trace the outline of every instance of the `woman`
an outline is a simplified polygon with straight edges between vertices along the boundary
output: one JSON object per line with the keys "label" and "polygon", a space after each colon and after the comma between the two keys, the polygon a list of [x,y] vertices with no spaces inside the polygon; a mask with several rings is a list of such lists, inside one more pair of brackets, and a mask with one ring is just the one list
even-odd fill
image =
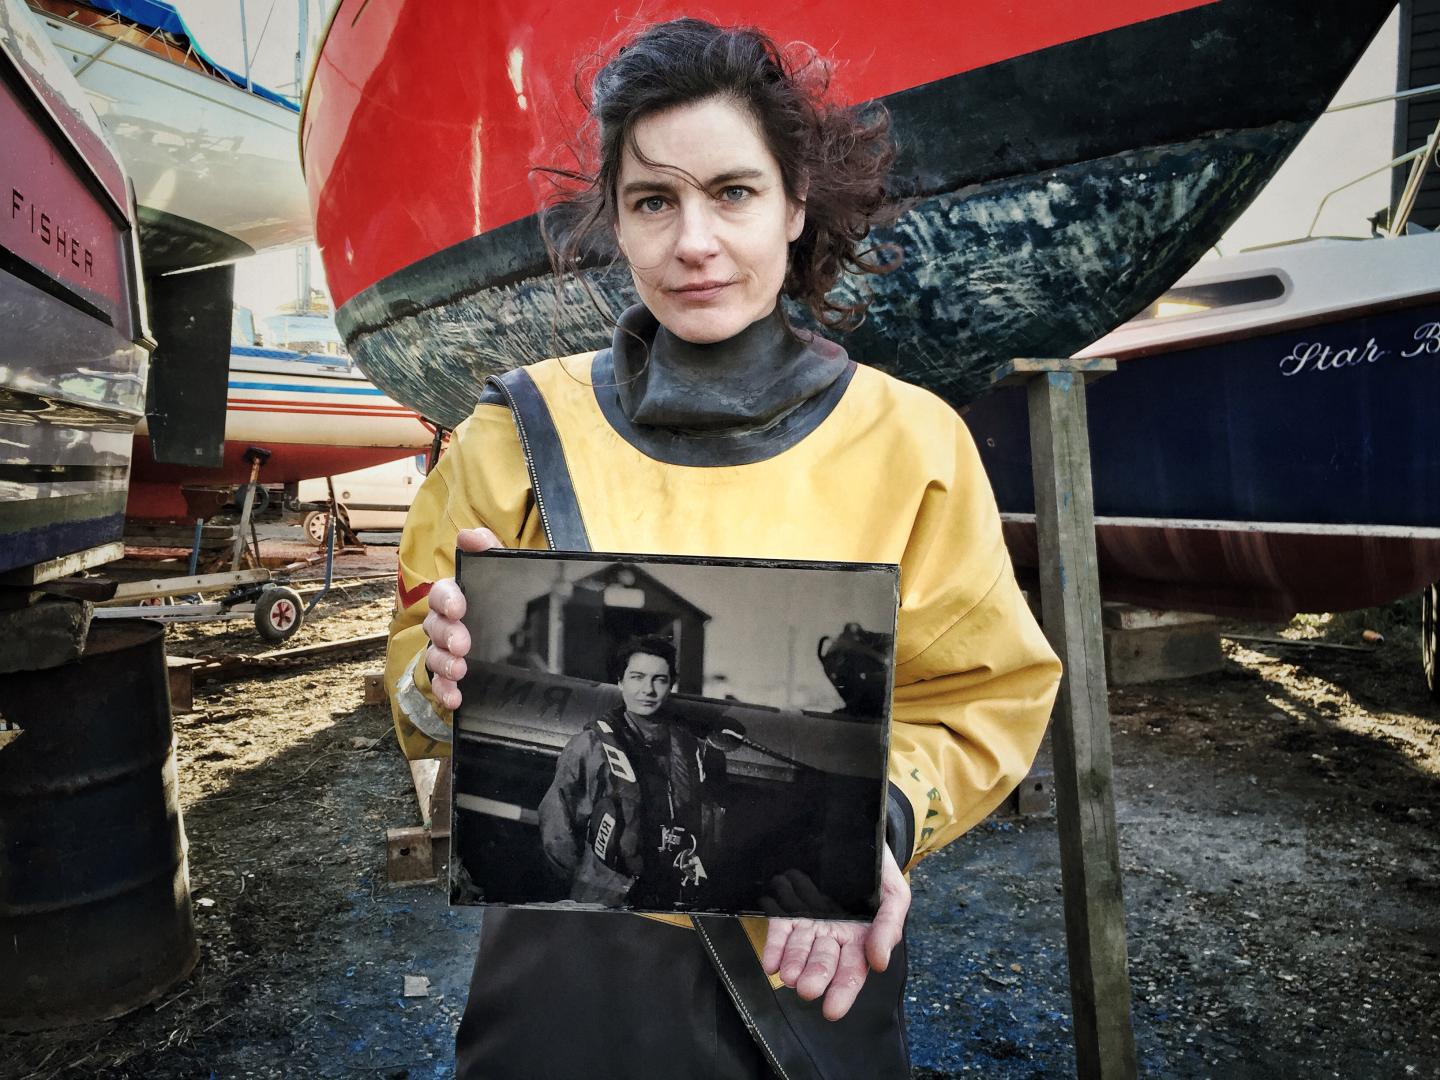
{"label": "woman", "polygon": [[827,298],[842,271],[883,271],[861,248],[870,223],[884,213],[883,180],[892,154],[884,121],[825,104],[821,65],[790,66],[763,34],[680,19],[641,32],[596,75],[591,110],[598,137],[597,167],[548,219],[561,268],[611,242],[631,271],[641,304],[622,314],[609,350],[532,365],[508,385],[535,390],[556,436],[548,449],[518,435],[505,395],[488,395],[454,434],[449,453],[427,479],[412,508],[401,550],[401,595],[387,665],[400,741],[411,756],[443,754],[470,643],[453,574],[454,548],[545,547],[550,514],[535,499],[525,451],[573,493],[574,525],[594,550],[900,563],[901,580],[882,905],[873,924],[774,919],[737,921],[497,909],[487,912],[471,995],[457,1041],[458,1075],[494,1077],[909,1076],[903,1028],[903,924],[910,897],[901,871],[989,814],[1023,776],[1042,737],[1060,670],[1014,582],[993,498],[963,422],[938,398],[851,361],[839,345],[789,327],[777,298],[804,302],[823,324],[839,324],[862,313]]}

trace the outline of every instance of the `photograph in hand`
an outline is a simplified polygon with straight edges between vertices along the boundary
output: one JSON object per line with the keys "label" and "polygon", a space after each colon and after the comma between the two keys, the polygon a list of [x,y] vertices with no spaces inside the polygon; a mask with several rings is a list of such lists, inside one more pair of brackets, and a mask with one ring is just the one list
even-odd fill
{"label": "photograph in hand", "polygon": [[471,639],[455,722],[451,887],[452,903],[579,906],[588,909],[870,919],[878,906],[898,578],[896,566],[493,550],[458,554],[456,578],[466,598],[465,624]]}

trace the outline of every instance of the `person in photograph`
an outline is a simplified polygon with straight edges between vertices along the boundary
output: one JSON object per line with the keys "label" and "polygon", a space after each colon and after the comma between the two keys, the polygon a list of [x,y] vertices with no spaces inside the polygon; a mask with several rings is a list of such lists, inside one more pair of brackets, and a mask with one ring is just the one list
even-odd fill
{"label": "person in photograph", "polygon": [[[568,185],[543,219],[561,280],[607,257],[631,277],[640,302],[613,320],[595,311],[612,336],[610,348],[534,363],[523,370],[552,421],[591,550],[899,564],[900,582],[880,903],[871,923],[783,918],[737,920],[511,908],[487,910],[471,990],[456,1038],[458,1077],[818,1076],[831,1080],[908,1078],[903,929],[911,898],[904,871],[983,820],[1025,776],[1045,730],[1061,669],[1014,579],[993,494],[968,430],[953,408],[936,396],[856,361],[828,335],[856,326],[865,312],[864,275],[890,270],[895,257],[872,247],[867,234],[897,212],[885,186],[894,151],[884,112],[846,107],[828,96],[828,65],[811,48],[778,45],[761,31],[680,19],[633,30],[591,81],[580,166],[558,175]],[[411,757],[445,753],[470,647],[465,600],[453,579],[455,549],[546,548],[546,516],[537,505],[528,455],[504,396],[488,390],[416,496],[401,545],[401,594],[386,662],[398,738]],[[824,334],[793,325],[785,304],[806,310]]]}
{"label": "person in photograph", "polygon": [[554,778],[539,807],[540,836],[547,859],[568,884],[570,900],[616,906],[667,909],[703,906],[712,889],[712,875],[720,864],[726,778],[725,755],[676,719],[671,701],[676,679],[675,650],[667,640],[651,635],[629,640],[616,654],[621,702],[572,738],[561,753]]}

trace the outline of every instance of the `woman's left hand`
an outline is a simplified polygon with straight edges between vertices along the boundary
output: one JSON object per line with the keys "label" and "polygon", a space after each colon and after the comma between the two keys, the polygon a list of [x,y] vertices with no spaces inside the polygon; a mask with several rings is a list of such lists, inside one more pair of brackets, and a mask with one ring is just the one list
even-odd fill
{"label": "woman's left hand", "polygon": [[770,918],[762,961],[766,974],[776,974],[804,1000],[814,1000],[824,995],[822,1014],[831,1021],[840,1020],[853,1005],[870,970],[885,971],[892,952],[900,942],[911,899],[910,888],[887,845],[883,850],[881,873],[881,901],[875,917],[871,923],[791,918]]}

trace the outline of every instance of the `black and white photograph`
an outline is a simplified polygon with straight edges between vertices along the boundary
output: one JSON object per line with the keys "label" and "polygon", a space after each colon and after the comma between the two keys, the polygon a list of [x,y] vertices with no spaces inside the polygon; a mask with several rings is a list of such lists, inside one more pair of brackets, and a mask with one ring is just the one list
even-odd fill
{"label": "black and white photograph", "polygon": [[899,568],[879,565],[580,555],[550,552],[499,551],[458,557],[457,578],[466,596],[472,647],[455,724],[451,902],[514,905],[557,904],[639,911],[870,918],[876,909],[886,781],[887,734]]}

